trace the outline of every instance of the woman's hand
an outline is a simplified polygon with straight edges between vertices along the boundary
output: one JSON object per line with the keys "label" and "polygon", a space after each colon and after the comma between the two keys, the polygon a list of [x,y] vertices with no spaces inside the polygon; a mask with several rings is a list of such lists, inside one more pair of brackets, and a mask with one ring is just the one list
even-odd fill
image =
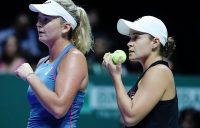
{"label": "woman's hand", "polygon": [[122,59],[121,56],[117,65],[114,64],[112,60],[112,54],[110,53],[106,53],[103,58],[103,62],[102,63],[104,67],[108,70],[112,77],[119,76],[121,76],[122,72],[122,68],[121,67],[122,63]]}
{"label": "woman's hand", "polygon": [[29,64],[27,63],[25,63],[23,64],[17,68],[17,70],[15,72],[17,76],[26,81],[27,77],[31,75],[32,74],[34,74],[33,70]]}

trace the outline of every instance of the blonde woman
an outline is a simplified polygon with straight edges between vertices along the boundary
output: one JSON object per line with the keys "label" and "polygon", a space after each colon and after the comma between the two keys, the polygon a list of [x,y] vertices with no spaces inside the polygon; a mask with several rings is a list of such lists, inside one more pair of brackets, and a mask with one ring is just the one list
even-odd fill
{"label": "blonde woman", "polygon": [[27,126],[29,128],[76,128],[80,112],[84,101],[85,91],[87,87],[88,81],[88,69],[86,59],[84,55],[86,53],[90,50],[92,41],[91,35],[91,31],[87,15],[83,8],[77,6],[70,0],[49,0],[42,4],[30,4],[29,7],[31,11],[38,13],[38,20],[36,24],[40,41],[47,45],[49,52],[49,56],[42,58],[39,62],[35,71],[35,73],[27,62],[23,64],[16,70],[16,75],[25,80],[29,83],[28,94],[28,99],[31,106],[31,110],[30,115]]}

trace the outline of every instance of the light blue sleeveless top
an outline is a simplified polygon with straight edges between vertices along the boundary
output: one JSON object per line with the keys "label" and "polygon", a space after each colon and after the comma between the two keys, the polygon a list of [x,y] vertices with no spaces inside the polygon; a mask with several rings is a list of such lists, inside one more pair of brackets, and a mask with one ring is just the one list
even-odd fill
{"label": "light blue sleeveless top", "polygon": [[[30,116],[29,117],[28,121],[27,128],[76,128],[77,126],[77,121],[79,117],[80,112],[84,102],[84,98],[85,94],[84,92],[78,91],[76,96],[70,108],[67,113],[63,118],[59,119],[54,118],[54,116],[50,113],[41,105],[36,96],[34,91],[32,89],[30,85],[27,92],[27,94],[28,100],[31,106]],[[51,63],[50,64],[46,63],[49,57],[48,57],[42,62],[37,67],[35,72],[38,77],[46,86],[49,90],[54,91],[55,87],[55,82],[57,74],[57,68],[64,55],[66,55],[71,48],[74,48],[74,45],[71,44],[67,46],[64,49],[55,60]]]}

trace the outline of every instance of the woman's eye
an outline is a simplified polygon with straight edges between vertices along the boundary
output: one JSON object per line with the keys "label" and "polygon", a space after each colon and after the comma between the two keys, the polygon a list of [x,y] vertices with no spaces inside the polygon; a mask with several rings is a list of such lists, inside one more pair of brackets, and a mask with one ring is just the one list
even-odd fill
{"label": "woman's eye", "polygon": [[48,23],[50,20],[48,18],[44,18],[43,21],[44,23]]}
{"label": "woman's eye", "polygon": [[46,17],[42,17],[44,18],[39,17],[38,20],[40,23],[45,24],[46,24],[51,21],[51,19]]}
{"label": "woman's eye", "polygon": [[133,41],[136,41],[138,38],[138,36],[135,36],[131,37],[132,42]]}

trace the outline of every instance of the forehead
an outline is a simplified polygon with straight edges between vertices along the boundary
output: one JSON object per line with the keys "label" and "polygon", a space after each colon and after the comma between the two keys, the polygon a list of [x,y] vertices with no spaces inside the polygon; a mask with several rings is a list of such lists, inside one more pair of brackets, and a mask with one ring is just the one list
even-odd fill
{"label": "forehead", "polygon": [[148,33],[146,33],[134,30],[130,30],[129,36],[130,34],[130,36],[133,35],[143,35]]}
{"label": "forehead", "polygon": [[138,32],[136,33],[130,33],[129,36],[132,37],[143,36],[147,36],[149,34],[145,33]]}

